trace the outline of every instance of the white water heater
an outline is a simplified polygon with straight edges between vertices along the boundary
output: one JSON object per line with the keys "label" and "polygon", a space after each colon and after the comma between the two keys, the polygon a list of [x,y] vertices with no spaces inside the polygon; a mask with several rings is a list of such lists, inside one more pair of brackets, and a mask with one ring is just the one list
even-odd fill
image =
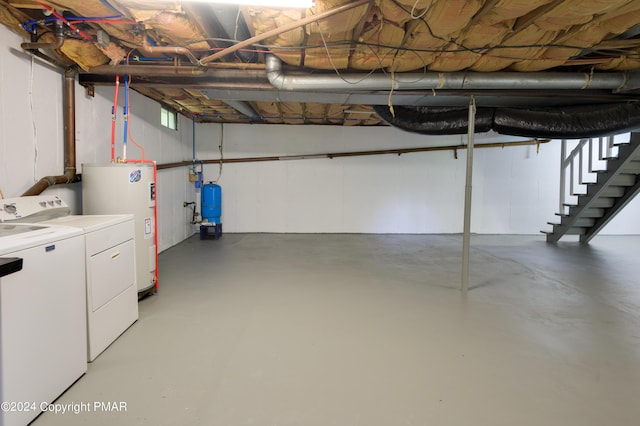
{"label": "white water heater", "polygon": [[147,163],[111,163],[107,164],[82,164],[82,182],[83,214],[134,214],[135,237],[136,277],[138,293],[151,291],[155,290],[157,279],[156,269],[157,251],[156,224],[156,194],[154,165]]}

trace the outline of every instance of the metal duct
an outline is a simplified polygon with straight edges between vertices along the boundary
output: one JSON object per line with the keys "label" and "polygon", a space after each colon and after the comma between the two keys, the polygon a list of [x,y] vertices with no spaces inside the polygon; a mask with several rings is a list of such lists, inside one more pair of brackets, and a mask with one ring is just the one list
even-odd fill
{"label": "metal duct", "polygon": [[237,100],[223,100],[223,102],[242,114],[247,117],[256,117],[260,115],[253,109],[251,105],[246,102],[241,101]]}
{"label": "metal duct", "polygon": [[499,72],[491,73],[468,72],[436,73],[432,72],[420,73],[373,74],[369,75],[347,73],[342,74],[283,75],[281,61],[273,55],[267,55],[266,60],[267,79],[277,90],[294,91],[303,91],[307,90],[324,91],[336,90],[355,91],[402,90],[514,90],[584,90],[589,89],[624,90],[629,81],[640,79],[640,73],[600,73],[596,74],[582,73],[538,73]]}

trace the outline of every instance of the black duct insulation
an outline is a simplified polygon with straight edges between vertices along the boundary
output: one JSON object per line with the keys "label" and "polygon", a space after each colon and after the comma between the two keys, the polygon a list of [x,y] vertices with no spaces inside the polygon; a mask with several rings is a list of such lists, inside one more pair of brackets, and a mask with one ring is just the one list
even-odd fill
{"label": "black duct insulation", "polygon": [[[493,130],[500,134],[538,138],[573,139],[599,137],[622,133],[640,128],[640,103],[619,103],[613,104],[523,108],[501,107],[476,107],[475,128],[476,134]],[[393,106],[395,115],[391,114],[389,106],[378,105],[373,107],[380,117],[393,126],[410,132],[434,135],[464,134],[468,133],[468,107]]]}

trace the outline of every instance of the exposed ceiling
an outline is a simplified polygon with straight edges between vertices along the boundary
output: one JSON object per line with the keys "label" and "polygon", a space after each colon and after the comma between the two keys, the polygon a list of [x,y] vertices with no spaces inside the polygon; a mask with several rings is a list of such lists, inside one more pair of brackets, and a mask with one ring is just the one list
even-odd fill
{"label": "exposed ceiling", "polygon": [[353,126],[385,124],[371,105],[459,106],[467,104],[471,93],[485,106],[570,105],[636,101],[640,94],[640,0],[317,0],[313,9],[275,9],[170,1],[116,0],[62,0],[56,1],[0,0],[0,22],[25,35],[24,48],[65,67],[78,65],[81,85],[114,84],[116,74],[131,76],[131,88],[199,121],[346,125]]}

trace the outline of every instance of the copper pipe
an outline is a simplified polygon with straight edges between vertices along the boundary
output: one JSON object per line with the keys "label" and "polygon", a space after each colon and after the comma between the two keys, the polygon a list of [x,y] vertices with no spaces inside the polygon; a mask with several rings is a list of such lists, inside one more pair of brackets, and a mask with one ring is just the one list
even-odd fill
{"label": "copper pipe", "polygon": [[184,47],[174,46],[153,46],[149,45],[146,34],[143,34],[141,52],[147,55],[152,55],[158,53],[180,54],[185,56],[195,65],[201,66],[201,63],[188,48]]}
{"label": "copper pipe", "polygon": [[59,49],[63,45],[64,41],[64,36],[63,25],[60,20],[56,20],[55,25],[55,42],[27,42],[21,43],[21,48],[25,50],[50,49],[52,50]]}
{"label": "copper pipe", "polygon": [[88,70],[88,73],[103,75],[119,75],[117,74],[136,76],[197,76],[205,74],[207,70],[202,68],[190,66],[151,65],[117,65],[113,66],[109,65],[94,66]]}
{"label": "copper pipe", "polygon": [[[109,65],[101,65],[90,68],[85,74],[110,75],[116,75],[120,74],[136,76],[149,76],[160,77],[183,76],[202,76],[206,74],[211,70],[217,70],[260,71],[265,71],[265,64],[227,63],[212,63],[205,66],[207,67],[160,65],[117,65],[113,66]],[[246,74],[238,74],[239,78]],[[266,73],[263,74],[266,79]]]}
{"label": "copper pipe", "polygon": [[64,143],[64,174],[72,180],[75,176],[76,166],[76,150],[75,141],[76,129],[75,112],[76,108],[75,95],[75,81],[76,71],[68,69],[65,73],[63,101]]}
{"label": "copper pipe", "polygon": [[76,71],[69,69],[65,72],[63,98],[64,105],[63,109],[64,131],[64,174],[55,176],[47,176],[42,178],[35,184],[23,193],[22,196],[29,196],[41,194],[46,189],[50,186],[61,184],[67,184],[80,181],[80,176],[76,174],[76,156],[75,135],[76,131],[75,124],[75,79]]}
{"label": "copper pipe", "polygon": [[223,63],[219,62],[217,63],[210,63],[204,64],[206,68],[219,69],[228,69],[251,70],[265,70],[266,65],[261,63],[254,63],[232,62],[227,62]]}
{"label": "copper pipe", "polygon": [[[196,163],[209,164],[219,164],[222,160],[222,164],[233,163],[259,162],[272,161],[297,160],[326,158],[330,159],[342,157],[348,157],[378,155],[386,155],[393,154],[398,155],[422,152],[445,151],[456,151],[466,149],[468,145],[450,145],[448,146],[425,147],[362,151],[313,154],[292,155],[280,156],[246,157],[203,160],[197,160]],[[482,148],[503,148],[515,146],[537,146],[552,141],[548,139],[534,140],[479,144],[474,146],[475,149]],[[159,170],[193,165],[193,161],[183,161],[171,163],[158,164],[157,169]]]}
{"label": "copper pipe", "polygon": [[359,0],[354,2],[345,4],[315,15],[310,16],[295,22],[274,29],[247,39],[227,48],[209,56],[202,58],[198,63],[200,66],[225,56],[238,50],[250,45],[274,36],[276,36],[286,32],[308,24],[313,23],[336,14],[343,12],[362,5],[370,3],[370,0]]}

